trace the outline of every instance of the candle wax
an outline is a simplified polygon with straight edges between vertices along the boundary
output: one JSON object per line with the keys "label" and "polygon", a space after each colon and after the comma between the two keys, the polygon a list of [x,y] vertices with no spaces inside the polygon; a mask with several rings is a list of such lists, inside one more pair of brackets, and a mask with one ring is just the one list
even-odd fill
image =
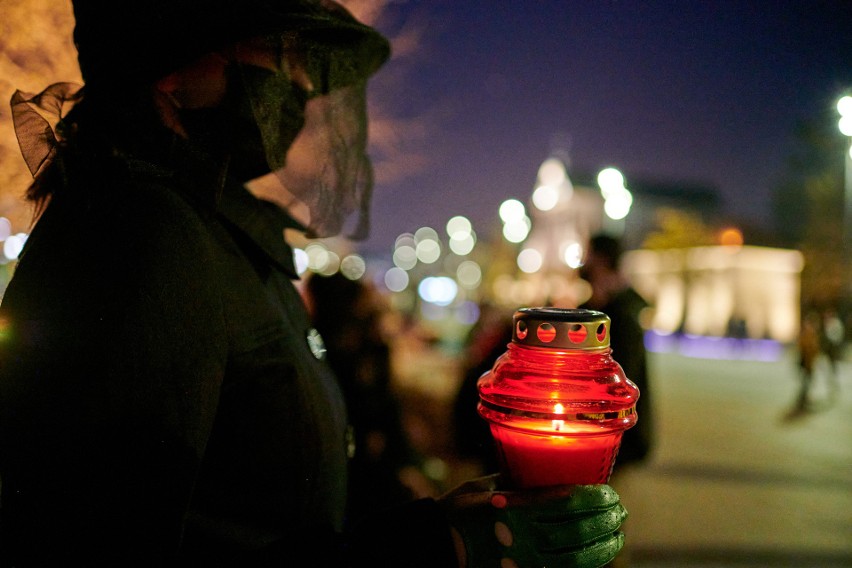
{"label": "candle wax", "polygon": [[565,484],[594,484],[607,483],[610,477],[623,432],[594,436],[536,435],[505,428],[492,424],[491,430],[497,444],[499,457],[505,473],[509,476],[514,486],[521,488]]}

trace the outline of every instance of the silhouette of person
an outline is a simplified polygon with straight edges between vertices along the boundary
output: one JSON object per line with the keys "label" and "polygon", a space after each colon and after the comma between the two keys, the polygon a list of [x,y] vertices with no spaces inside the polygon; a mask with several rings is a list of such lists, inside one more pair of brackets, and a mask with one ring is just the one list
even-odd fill
{"label": "silhouette of person", "polygon": [[393,389],[390,346],[384,335],[382,322],[383,308],[377,291],[365,280],[353,280],[337,272],[329,276],[313,273],[307,280],[304,290],[314,326],[322,337],[327,353],[327,359],[339,382],[350,411],[350,424],[353,430],[354,450],[350,465],[348,515],[354,520],[379,510],[417,498],[437,495],[437,487],[423,472],[423,459],[412,445],[404,428],[401,402]]}
{"label": "silhouette of person", "polygon": [[836,399],[839,393],[840,388],[838,363],[843,357],[843,352],[845,340],[845,331],[843,323],[835,310],[830,308],[823,312],[820,324],[820,339],[821,347],[827,358],[828,364],[828,380],[832,398]]}
{"label": "silhouette of person", "polygon": [[802,319],[801,326],[797,342],[798,352],[799,388],[791,414],[801,414],[811,409],[811,392],[813,384],[817,360],[821,354],[820,337],[821,320],[817,311],[809,310]]}
{"label": "silhouette of person", "polygon": [[[0,566],[186,566],[257,568],[302,563],[314,566],[422,566],[571,565],[594,568],[618,554],[625,538],[618,529],[626,513],[609,485],[553,487],[546,492],[504,488],[498,476],[473,479],[444,496],[408,501],[352,524],[346,521],[349,409],[294,281],[299,278],[287,228],[315,237],[338,235],[353,214],[359,219],[352,237],[367,236],[372,180],[367,144],[367,81],[390,56],[390,42],[332,0],[149,0],[145,1],[73,0],[75,41],[84,87],[57,82],[35,96],[16,92],[11,108],[21,149],[34,179],[26,194],[35,211],[35,223],[0,306],[5,335],[0,342]],[[249,191],[256,180],[270,178],[306,207],[286,209]],[[84,255],[69,252],[69,234],[90,246]]]}
{"label": "silhouette of person", "polygon": [[605,234],[598,234],[591,237],[584,263],[580,269],[580,276],[591,285],[591,297],[579,307],[601,311],[611,318],[611,345],[614,359],[621,365],[627,377],[638,386],[640,393],[636,408],[638,416],[637,424],[624,433],[615,466],[616,470],[644,462],[653,448],[654,436],[653,396],[649,382],[647,352],[644,342],[644,331],[640,321],[640,314],[649,304],[629,283],[621,270],[622,246],[619,239]]}
{"label": "silhouette of person", "polygon": [[453,420],[455,447],[461,458],[471,460],[484,472],[497,472],[499,467],[494,441],[488,423],[478,414],[477,407],[480,398],[476,383],[482,375],[491,369],[496,359],[505,352],[512,337],[512,311],[507,312],[492,304],[484,302],[480,305],[480,317],[467,334],[462,365],[461,382],[453,402]]}

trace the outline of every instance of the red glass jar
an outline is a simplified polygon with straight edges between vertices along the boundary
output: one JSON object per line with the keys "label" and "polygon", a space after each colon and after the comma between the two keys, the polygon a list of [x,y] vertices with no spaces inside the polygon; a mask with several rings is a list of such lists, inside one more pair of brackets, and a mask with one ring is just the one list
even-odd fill
{"label": "red glass jar", "polygon": [[478,411],[490,424],[504,472],[517,488],[564,484],[596,484],[608,482],[624,430],[633,426],[637,419],[635,407],[640,391],[625,375],[621,367],[611,356],[609,316],[601,312],[581,309],[525,308],[514,313],[512,340],[507,350],[478,381],[479,398]]}

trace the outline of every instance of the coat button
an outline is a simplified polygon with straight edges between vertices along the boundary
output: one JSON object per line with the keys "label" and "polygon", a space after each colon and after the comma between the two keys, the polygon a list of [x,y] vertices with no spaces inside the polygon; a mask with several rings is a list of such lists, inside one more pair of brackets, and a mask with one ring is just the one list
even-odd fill
{"label": "coat button", "polygon": [[306,339],[311,352],[316,359],[321,360],[325,358],[326,348],[323,340],[319,332],[315,328],[311,328],[307,333]]}

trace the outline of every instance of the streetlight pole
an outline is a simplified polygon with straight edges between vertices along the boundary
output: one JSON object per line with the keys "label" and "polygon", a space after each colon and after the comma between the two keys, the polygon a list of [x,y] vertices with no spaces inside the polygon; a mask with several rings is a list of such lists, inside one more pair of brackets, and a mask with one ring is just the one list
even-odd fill
{"label": "streetlight pole", "polygon": [[852,96],[847,95],[840,98],[837,104],[837,109],[840,115],[838,126],[842,134],[847,137],[847,142],[845,154],[845,172],[843,234],[843,249],[841,277],[843,278],[843,284],[842,293],[845,298],[852,298]]}

